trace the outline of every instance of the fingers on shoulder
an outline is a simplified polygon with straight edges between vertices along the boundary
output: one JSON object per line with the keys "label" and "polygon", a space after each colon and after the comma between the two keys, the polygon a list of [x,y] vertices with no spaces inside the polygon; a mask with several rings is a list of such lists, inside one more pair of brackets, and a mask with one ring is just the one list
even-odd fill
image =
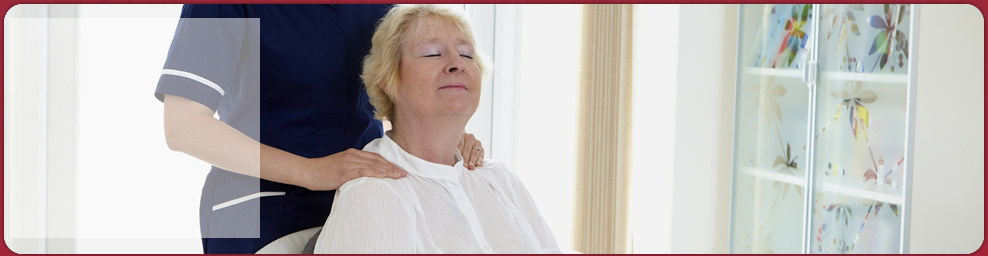
{"label": "fingers on shoulder", "polygon": [[365,151],[351,148],[347,150],[343,151],[343,156],[355,162],[369,163],[373,164],[384,165],[391,164],[388,160],[379,154],[378,153]]}
{"label": "fingers on shoulder", "polygon": [[404,172],[399,168],[378,153],[370,152],[351,148],[341,152],[340,154],[343,159],[344,167],[347,171],[346,178],[351,179],[359,177],[389,177],[396,178],[404,176]]}

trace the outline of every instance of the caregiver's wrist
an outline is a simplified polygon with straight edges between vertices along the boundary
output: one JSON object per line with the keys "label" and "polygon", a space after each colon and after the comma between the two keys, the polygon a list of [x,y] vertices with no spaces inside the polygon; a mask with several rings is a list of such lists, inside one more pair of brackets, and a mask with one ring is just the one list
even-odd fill
{"label": "caregiver's wrist", "polygon": [[309,190],[316,191],[315,181],[319,170],[317,170],[318,163],[320,158],[303,158],[301,166],[295,170],[295,175],[293,175],[293,185],[299,186],[305,188]]}

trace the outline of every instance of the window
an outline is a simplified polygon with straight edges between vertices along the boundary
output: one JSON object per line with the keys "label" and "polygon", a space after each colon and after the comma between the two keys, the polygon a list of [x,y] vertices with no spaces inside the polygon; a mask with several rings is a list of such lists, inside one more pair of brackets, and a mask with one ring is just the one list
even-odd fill
{"label": "window", "polygon": [[[575,163],[577,102],[579,90],[579,56],[581,33],[581,5],[497,5],[495,12],[495,25],[493,57],[494,64],[492,132],[491,157],[503,161],[518,175],[536,202],[543,216],[552,230],[561,249],[569,251],[572,232],[574,167]],[[553,19],[545,18],[546,13],[552,13]]]}
{"label": "window", "polygon": [[79,5],[78,33],[77,132],[77,238],[77,253],[201,253],[198,213],[200,190],[211,165],[185,154],[169,150],[164,139],[162,111],[164,105],[154,98],[153,94],[181,12],[181,5]]}

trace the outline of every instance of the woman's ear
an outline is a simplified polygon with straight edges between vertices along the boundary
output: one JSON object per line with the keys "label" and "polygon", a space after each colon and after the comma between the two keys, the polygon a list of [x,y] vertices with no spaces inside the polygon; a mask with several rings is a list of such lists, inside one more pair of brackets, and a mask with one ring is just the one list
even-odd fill
{"label": "woman's ear", "polygon": [[392,91],[396,88],[390,88],[390,87],[386,85],[385,85],[380,86],[380,87],[382,91],[392,104],[396,104],[397,102],[397,100],[394,93]]}
{"label": "woman's ear", "polygon": [[380,87],[382,91],[385,95],[392,103],[393,104],[395,100],[394,96],[386,85],[385,85],[380,86]]}

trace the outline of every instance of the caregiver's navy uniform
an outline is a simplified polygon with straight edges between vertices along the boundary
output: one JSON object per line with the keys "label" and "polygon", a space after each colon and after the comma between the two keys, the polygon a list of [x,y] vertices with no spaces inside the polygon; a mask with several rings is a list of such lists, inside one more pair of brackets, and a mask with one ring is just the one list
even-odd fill
{"label": "caregiver's navy uniform", "polygon": [[[373,110],[358,75],[361,71],[362,58],[368,51],[376,22],[388,11],[390,5],[185,5],[155,93],[160,101],[167,94],[188,98],[217,111],[221,120],[261,143],[307,158],[323,157],[351,148],[359,149],[382,135],[382,124],[373,118]],[[305,229],[323,225],[329,214],[335,191],[311,191],[301,187],[269,181],[227,171],[213,166],[202,189],[200,208],[200,227],[205,253],[253,253],[277,238]],[[249,18],[245,19],[192,19],[188,18]]]}

